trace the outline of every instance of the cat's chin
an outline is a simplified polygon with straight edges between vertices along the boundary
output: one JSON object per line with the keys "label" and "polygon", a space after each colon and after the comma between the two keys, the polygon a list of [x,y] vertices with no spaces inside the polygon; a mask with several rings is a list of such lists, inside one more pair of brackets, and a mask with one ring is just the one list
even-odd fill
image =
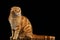
{"label": "cat's chin", "polygon": [[14,13],[18,16],[22,15],[21,14],[21,12],[17,13]]}

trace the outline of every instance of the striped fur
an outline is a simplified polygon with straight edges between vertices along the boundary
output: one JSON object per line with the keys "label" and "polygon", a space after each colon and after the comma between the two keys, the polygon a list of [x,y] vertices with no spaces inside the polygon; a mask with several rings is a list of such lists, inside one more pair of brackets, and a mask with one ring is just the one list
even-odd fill
{"label": "striped fur", "polygon": [[[8,19],[10,23],[12,32],[12,36],[10,38],[18,40],[16,39],[23,39],[27,37],[32,39],[28,39],[31,40],[55,40],[55,37],[53,36],[47,36],[43,35],[45,36],[41,35],[37,35],[33,34],[32,27],[31,23],[30,22],[27,17],[26,17],[22,15],[21,14],[21,8],[19,7],[15,7],[17,6],[13,7],[12,6],[10,14]],[[18,15],[15,15],[16,14]]]}

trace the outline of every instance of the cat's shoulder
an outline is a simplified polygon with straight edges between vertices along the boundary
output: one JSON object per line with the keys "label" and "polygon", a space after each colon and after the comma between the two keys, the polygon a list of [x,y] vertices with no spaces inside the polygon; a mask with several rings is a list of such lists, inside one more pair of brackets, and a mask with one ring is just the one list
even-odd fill
{"label": "cat's shoulder", "polygon": [[22,20],[25,19],[29,19],[27,17],[22,15],[21,18],[22,16]]}

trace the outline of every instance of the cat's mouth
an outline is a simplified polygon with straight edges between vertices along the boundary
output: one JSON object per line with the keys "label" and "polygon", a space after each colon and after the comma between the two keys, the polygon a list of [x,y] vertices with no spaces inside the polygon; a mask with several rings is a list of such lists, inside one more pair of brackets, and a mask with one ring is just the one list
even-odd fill
{"label": "cat's mouth", "polygon": [[18,16],[21,14],[19,13],[13,13]]}

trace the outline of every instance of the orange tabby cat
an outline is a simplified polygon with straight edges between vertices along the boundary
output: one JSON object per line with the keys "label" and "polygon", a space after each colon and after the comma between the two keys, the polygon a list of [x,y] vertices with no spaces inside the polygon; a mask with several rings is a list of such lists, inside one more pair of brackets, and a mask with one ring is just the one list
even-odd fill
{"label": "orange tabby cat", "polygon": [[[21,39],[25,38],[26,36],[30,38],[37,38],[36,40],[39,40],[37,39],[42,40],[55,40],[55,37],[54,36],[50,36],[38,35],[33,34],[32,27],[30,21],[27,19],[28,18],[22,15],[21,14],[21,8],[16,6],[15,6],[11,8],[10,14],[8,19],[10,23],[12,32],[12,36],[9,38],[13,38],[11,39],[15,40],[13,39],[17,40],[18,38]],[[32,39],[32,40],[33,40],[34,39]]]}

